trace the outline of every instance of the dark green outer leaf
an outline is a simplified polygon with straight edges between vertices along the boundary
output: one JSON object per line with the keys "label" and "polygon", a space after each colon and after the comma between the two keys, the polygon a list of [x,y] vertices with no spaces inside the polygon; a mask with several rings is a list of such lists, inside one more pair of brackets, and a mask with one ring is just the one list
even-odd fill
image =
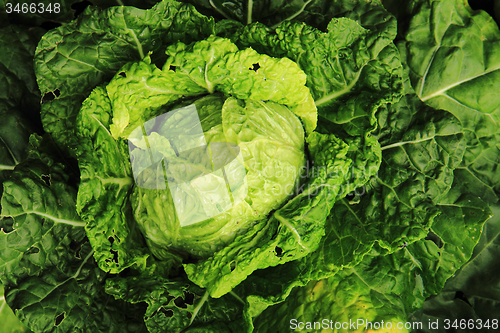
{"label": "dark green outer leaf", "polygon": [[[39,39],[43,33],[43,29],[33,28],[29,29],[12,25],[0,30],[0,44],[9,47],[8,51],[0,52],[0,118],[3,120],[0,125],[0,184],[7,179],[14,167],[26,158],[29,135],[36,130],[41,130],[39,123],[39,103],[40,95],[32,66],[25,66],[32,63],[34,50]],[[0,196],[2,189],[0,187]]]}
{"label": "dark green outer leaf", "polygon": [[10,308],[6,303],[4,296],[4,289],[2,285],[0,285],[0,321],[2,324],[2,330],[6,333],[15,333],[30,332],[28,328],[21,322],[19,320],[14,314]]}
{"label": "dark green outer leaf", "polygon": [[15,311],[16,315],[35,332],[70,332],[74,331],[83,332],[147,332],[141,317],[142,311],[141,306],[135,306],[119,301],[114,301],[112,297],[104,292],[104,284],[105,274],[95,264],[92,259],[92,250],[87,242],[77,253],[70,251],[73,258],[68,262],[64,262],[64,270],[58,269],[45,269],[40,275],[27,278],[21,281],[18,286],[10,288],[6,297],[9,304]]}
{"label": "dark green outer leaf", "polygon": [[46,33],[39,44],[35,56],[35,69],[39,86],[43,97],[42,104],[42,120],[45,130],[53,135],[61,146],[75,148],[78,144],[73,134],[76,116],[82,102],[96,86],[108,81],[125,62],[140,60],[151,51],[161,53],[167,45],[180,39],[186,42],[200,38],[207,37],[214,31],[214,21],[201,15],[190,5],[182,4],[172,0],[164,0],[148,11],[132,7],[114,7],[104,10],[89,7],[77,20]]}
{"label": "dark green outer leaf", "polygon": [[423,2],[411,22],[405,36],[408,52],[407,62],[411,69],[410,78],[417,94],[423,101],[436,108],[451,110],[469,109],[489,114],[497,123],[500,119],[499,97],[492,93],[496,91],[495,81],[500,77],[500,31],[494,21],[484,12],[473,12],[465,0],[444,0],[439,1]]}
{"label": "dark green outer leaf", "polygon": [[465,147],[465,143],[459,121],[447,112],[436,112],[432,114],[420,113],[398,141],[383,147],[382,162],[379,172],[367,185],[366,194],[361,194],[359,203],[343,200],[335,205],[331,219],[334,238],[332,245],[338,255],[335,265],[341,267],[355,265],[375,242],[392,252],[405,244],[409,244],[426,236],[429,229],[439,211],[435,206],[450,190],[453,180],[453,169],[460,163]]}
{"label": "dark green outer leaf", "polygon": [[[67,178],[60,165],[53,162],[51,158],[44,154],[37,156],[38,151],[33,151],[28,159],[18,165],[8,181],[3,184],[4,191],[1,202],[2,209],[0,217],[7,218],[0,221],[0,269],[2,282],[8,285],[17,284],[19,279],[23,279],[29,276],[37,276],[45,268],[51,268],[59,266],[64,270],[64,264],[72,255],[61,250],[60,246],[70,246],[74,241],[77,246],[85,236],[83,228],[84,224],[77,215],[74,207],[75,203],[76,191],[67,184]],[[36,146],[34,137],[30,142]]]}
{"label": "dark green outer leaf", "polygon": [[33,132],[32,127],[27,124],[22,116],[15,110],[8,110],[2,107],[3,102],[0,102],[0,117],[2,117],[3,121],[0,125],[0,198],[3,191],[2,183],[10,177],[12,171],[17,164],[24,160],[27,154],[28,142],[29,135]]}
{"label": "dark green outer leaf", "polygon": [[117,299],[123,299],[131,303],[146,302],[148,306],[144,319],[149,332],[229,332],[244,331],[240,323],[243,304],[241,300],[231,295],[227,295],[218,299],[210,298],[206,290],[195,285],[191,282],[184,278],[166,279],[150,273],[135,273],[123,278],[119,277],[107,280],[106,291]]}
{"label": "dark green outer leaf", "polygon": [[68,178],[61,164],[56,163],[46,151],[40,137],[32,136],[30,141],[32,148],[27,159],[16,167],[10,179],[4,183],[4,192],[2,198],[2,217],[6,216],[12,218],[0,220],[0,277],[6,288],[5,298],[18,317],[34,332],[67,332],[75,330],[81,332],[120,332],[124,330],[132,332],[146,332],[140,315],[138,320],[134,316],[141,308],[113,301],[112,297],[104,293],[104,285],[105,273],[99,269],[92,259],[93,252],[85,236],[84,223],[80,220],[75,208],[76,190],[68,185]]}
{"label": "dark green outer leaf", "polygon": [[500,164],[500,124],[493,123],[487,115],[474,115],[464,111],[461,115],[461,120],[468,121],[473,119],[477,121],[476,125],[474,129],[466,129],[465,133],[467,141],[467,147],[462,164],[458,167],[455,174],[458,182],[465,191],[472,193],[491,203],[497,203],[500,199],[500,173],[497,168]]}
{"label": "dark green outer leaf", "polygon": [[[13,25],[0,29],[0,40],[3,46],[9,45],[9,52],[0,52],[0,66],[2,73],[8,74],[12,74],[21,81],[22,84],[28,92],[38,97],[40,93],[38,89],[32,65],[34,52],[37,44],[44,33],[44,30],[39,28],[29,28]],[[10,95],[16,91],[12,90],[3,90],[0,92],[1,96]],[[37,98],[36,102],[40,102]]]}
{"label": "dark green outer leaf", "polygon": [[480,238],[484,224],[491,216],[491,211],[486,203],[471,195],[463,195],[455,200],[451,192],[447,198],[438,204],[441,213],[435,220],[431,228],[431,232],[425,240],[410,245],[406,248],[412,255],[419,267],[425,289],[426,297],[439,293],[448,279],[463,265],[471,258],[474,249]]}
{"label": "dark green outer leaf", "polygon": [[467,148],[463,162],[456,174],[457,179],[470,192],[492,203],[498,202],[500,198],[500,180],[498,170],[500,159],[499,135],[500,129],[500,100],[497,93],[500,76],[500,31],[494,21],[484,12],[471,10],[466,1],[458,0],[445,0],[441,1],[420,1],[403,8],[403,15],[413,16],[409,27],[401,26],[405,42],[399,45],[401,52],[409,65],[411,82],[418,96],[427,104],[435,108],[443,109],[451,112],[460,119],[466,132]]}
{"label": "dark green outer leaf", "polygon": [[[439,329],[432,332],[444,332],[444,319],[456,320],[465,319],[480,320],[484,323],[488,319],[496,319],[500,309],[500,295],[498,273],[499,264],[498,260],[500,248],[500,209],[498,205],[491,206],[493,217],[484,226],[481,237],[470,260],[451,278],[446,283],[442,292],[435,297],[429,298],[424,304],[423,308],[412,315],[411,319],[415,321],[439,321]],[[457,332],[466,332],[469,330],[462,330],[458,329]],[[420,332],[431,332],[424,329]]]}

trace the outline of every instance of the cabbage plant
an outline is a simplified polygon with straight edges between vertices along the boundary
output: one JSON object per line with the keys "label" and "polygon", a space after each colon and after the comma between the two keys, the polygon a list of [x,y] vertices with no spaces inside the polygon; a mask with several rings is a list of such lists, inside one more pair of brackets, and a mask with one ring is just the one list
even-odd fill
{"label": "cabbage plant", "polygon": [[459,330],[463,322],[442,316],[444,309],[458,308],[474,320],[465,322],[477,329],[495,329],[492,314],[499,300],[483,305],[480,292],[470,287],[481,276],[475,267],[483,267],[487,254],[494,264],[500,179],[498,83],[500,30],[490,16],[458,0],[377,1],[189,1],[162,0],[153,5],[124,0],[119,6],[98,0],[72,20],[73,1],[62,2],[63,13],[52,13],[46,18],[63,24],[46,32],[39,28],[21,28],[15,24],[39,25],[45,16],[33,13],[20,18],[20,12],[6,17],[12,24],[1,28],[0,39],[15,56],[2,53],[0,111],[5,120],[0,130],[0,282],[5,288],[4,303],[33,332],[230,332],[325,331],[342,332],[431,331],[430,321]]}

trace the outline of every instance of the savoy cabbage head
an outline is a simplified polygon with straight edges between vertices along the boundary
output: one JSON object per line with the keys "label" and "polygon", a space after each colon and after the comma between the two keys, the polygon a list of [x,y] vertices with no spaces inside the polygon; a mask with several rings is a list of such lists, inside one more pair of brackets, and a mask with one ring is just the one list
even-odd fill
{"label": "savoy cabbage head", "polygon": [[[296,64],[286,58],[275,59],[248,49],[240,50],[227,39],[212,37],[191,45],[175,44],[167,50],[168,60],[161,70],[147,58],[143,61],[125,65],[105,88],[97,88],[84,103],[76,122],[76,128],[81,140],[90,144],[79,148],[81,173],[87,176],[83,184],[97,180],[90,176],[96,166],[85,162],[101,148],[87,139],[92,138],[86,128],[93,121],[108,135],[102,139],[114,143],[116,148],[128,141],[128,148],[111,150],[125,170],[118,181],[108,173],[97,177],[101,184],[116,182],[133,186],[128,196],[134,219],[145,236],[146,241],[157,258],[178,260],[178,265],[188,255],[205,258],[232,242],[238,234],[244,234],[255,221],[265,219],[270,212],[279,208],[291,197],[297,194],[301,173],[306,161],[305,133],[301,120],[313,131],[316,121],[316,108],[305,82],[305,75]],[[79,206],[84,215],[92,206],[92,194],[80,189]],[[94,113],[109,115],[110,125],[96,121]],[[100,197],[94,197],[96,206],[100,203]],[[87,188],[93,192],[93,185]]]}

